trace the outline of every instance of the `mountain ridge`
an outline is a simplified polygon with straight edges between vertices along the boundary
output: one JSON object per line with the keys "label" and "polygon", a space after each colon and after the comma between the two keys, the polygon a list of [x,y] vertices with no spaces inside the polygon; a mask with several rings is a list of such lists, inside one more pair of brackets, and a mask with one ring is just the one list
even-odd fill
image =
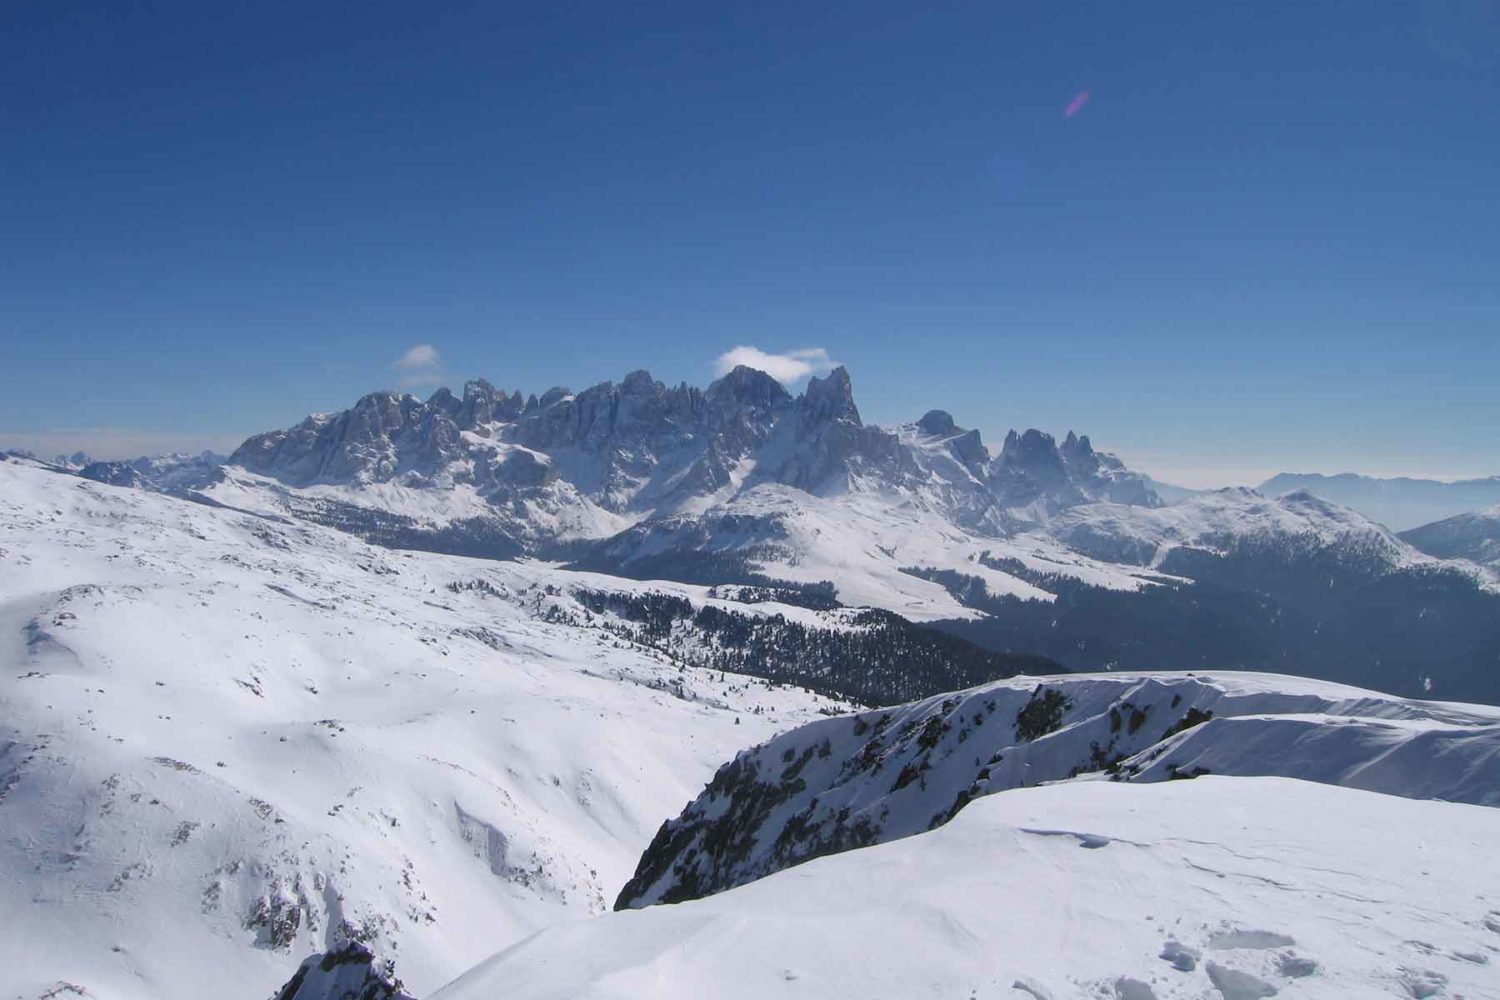
{"label": "mountain ridge", "polygon": [[1327,474],[1283,472],[1265,480],[1256,489],[1268,496],[1303,490],[1359,511],[1395,531],[1405,531],[1454,516],[1500,504],[1500,475],[1449,481],[1411,477],[1376,477],[1353,473]]}

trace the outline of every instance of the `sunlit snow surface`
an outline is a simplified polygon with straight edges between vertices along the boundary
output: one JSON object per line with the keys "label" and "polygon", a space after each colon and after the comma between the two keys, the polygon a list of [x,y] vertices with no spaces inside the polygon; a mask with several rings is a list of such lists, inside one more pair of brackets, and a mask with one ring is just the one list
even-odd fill
{"label": "sunlit snow surface", "polygon": [[[1282,677],[1216,674],[1216,720],[1173,737],[1170,762],[1208,767],[1211,777],[1149,785],[1082,780],[979,797],[941,829],[811,862],[696,902],[602,915],[654,834],[738,751],[840,706],[737,676],[689,670],[607,632],[544,621],[550,610],[577,612],[569,587],[663,590],[711,604],[706,589],[371,547],[333,530],[116,488],[11,462],[0,463],[0,943],[0,996],[264,1000],[299,964],[352,932],[392,959],[412,992],[425,998],[640,997],[1248,998],[1253,997],[1498,997],[1500,811],[1264,777],[1219,778],[1224,771],[1293,773],[1399,791],[1487,799],[1479,735],[1429,769],[1407,760],[1411,746],[1485,723],[1492,710],[1364,698],[1366,692]],[[976,565],[980,543],[955,531],[936,540],[923,507],[856,496],[801,504],[793,514],[809,580],[847,571],[868,599],[931,618],[951,611],[947,592],[898,571],[924,552],[937,565]],[[1009,768],[1074,758],[1112,735],[1108,709],[1149,677],[1050,679],[1080,691],[1057,731],[1006,757]],[[1149,558],[1131,567],[1092,562],[1041,534],[1011,539],[1005,557],[1066,559],[1123,587],[1150,585]],[[1141,519],[1140,549],[1213,540],[1179,513]],[[837,627],[841,615],[768,604],[736,608]],[[768,489],[734,501],[782,509],[785,498]],[[979,744],[953,729],[955,769]],[[439,984],[513,944],[439,995]],[[906,709],[951,714],[940,697]],[[1037,681],[1007,683],[1023,704]],[[849,718],[824,721],[830,733],[854,732]]]}
{"label": "sunlit snow surface", "polygon": [[[346,922],[396,963],[409,988],[426,993],[481,958],[551,922],[604,909],[652,835],[738,749],[812,717],[827,700],[740,677],[688,670],[601,632],[534,620],[576,576],[534,564],[497,563],[376,548],[333,530],[277,521],[0,462],[0,967],[0,996],[34,998],[67,983],[109,1000],[214,997],[264,1000],[308,954],[330,947]],[[773,604],[747,611],[812,614]],[[702,588],[674,588],[701,601]]]}
{"label": "sunlit snow surface", "polygon": [[1206,778],[1144,786],[1085,781],[1014,791],[978,800],[948,825],[930,833],[814,861],[706,899],[618,913],[552,928],[489,960],[433,996],[432,1000],[697,1000],[936,998],[963,1000],[1253,1000],[1257,998],[1500,997],[1500,867],[1492,852],[1500,832],[1500,810],[1410,799],[1280,778]]}

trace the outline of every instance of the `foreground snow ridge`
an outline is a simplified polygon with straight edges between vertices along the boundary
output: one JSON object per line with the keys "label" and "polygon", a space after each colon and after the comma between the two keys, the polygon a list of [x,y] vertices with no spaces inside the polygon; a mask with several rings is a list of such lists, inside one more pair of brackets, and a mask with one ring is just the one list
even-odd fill
{"label": "foreground snow ridge", "polygon": [[1134,788],[1106,782],[1070,782],[985,798],[933,833],[821,859],[709,898],[556,926],[491,959],[437,993],[431,1000],[588,1000],[815,997],[825,1000],[928,997],[985,1000],[1250,1000],[1278,995],[1301,998],[1495,998],[1500,945],[1500,871],[1489,853],[1500,834],[1500,810],[1418,800],[1286,779],[1210,777]]}
{"label": "foreground snow ridge", "polygon": [[616,908],[682,901],[730,888],[813,858],[915,834],[940,826],[982,795],[1067,779],[1149,782],[1206,775],[1275,775],[1421,798],[1500,806],[1500,708],[1406,700],[1336,684],[1275,675],[1166,673],[1130,675],[1103,674],[1010,679],[897,707],[818,721],[739,754],[682,814],[662,827],[617,901]]}

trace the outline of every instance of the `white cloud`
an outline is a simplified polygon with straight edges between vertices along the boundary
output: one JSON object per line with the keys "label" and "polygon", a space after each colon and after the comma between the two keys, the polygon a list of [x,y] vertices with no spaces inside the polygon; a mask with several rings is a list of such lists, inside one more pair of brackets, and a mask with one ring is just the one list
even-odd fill
{"label": "white cloud", "polygon": [[721,376],[727,373],[737,366],[743,365],[765,372],[784,384],[792,384],[813,375],[824,375],[837,366],[824,348],[799,349],[778,354],[769,353],[749,345],[738,345],[718,357],[715,363],[716,373]]}
{"label": "white cloud", "polygon": [[435,385],[443,378],[440,354],[432,344],[419,344],[412,347],[393,363],[392,367],[398,374],[401,387],[410,388]]}

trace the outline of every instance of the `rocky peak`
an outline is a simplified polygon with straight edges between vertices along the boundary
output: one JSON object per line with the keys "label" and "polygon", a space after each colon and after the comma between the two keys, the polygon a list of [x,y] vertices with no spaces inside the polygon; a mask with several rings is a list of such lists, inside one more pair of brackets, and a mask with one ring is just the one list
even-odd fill
{"label": "rocky peak", "polygon": [[572,395],[571,390],[566,387],[560,386],[554,386],[543,393],[540,399],[539,404],[542,409],[546,409],[558,403]]}
{"label": "rocky peak", "polygon": [[934,409],[928,411],[916,424],[924,433],[934,436],[945,437],[955,434],[958,429],[953,417],[946,411]]}
{"label": "rocky peak", "polygon": [[1058,451],[1065,464],[1076,474],[1092,474],[1100,468],[1099,458],[1094,451],[1088,437],[1075,435],[1071,429]]}
{"label": "rocky peak", "polygon": [[456,416],[463,405],[447,387],[440,387],[428,399],[426,405],[432,408],[442,411],[451,417]]}
{"label": "rocky peak", "polygon": [[854,401],[849,373],[844,366],[840,366],[823,378],[814,377],[810,380],[802,397],[803,410],[807,417],[813,422],[846,421],[857,426],[863,425]]}
{"label": "rocky peak", "polygon": [[983,444],[980,432],[976,429],[971,429],[953,438],[949,443],[949,447],[953,454],[973,472],[989,462],[989,452]]}
{"label": "rocky peak", "polygon": [[483,378],[466,381],[463,391],[463,397],[465,401],[492,400],[496,399],[496,391],[493,385]]}
{"label": "rocky peak", "polygon": [[1003,506],[1020,506],[1043,500],[1050,506],[1064,506],[1082,499],[1084,494],[1071,483],[1069,473],[1053,437],[1033,427],[1019,434],[1013,429],[1006,436],[999,455],[991,465],[990,484]]}
{"label": "rocky peak", "polygon": [[466,429],[490,423],[494,418],[496,395],[494,388],[488,381],[481,379],[466,381],[463,391],[463,400],[458,409],[453,415],[460,427]]}
{"label": "rocky peak", "polygon": [[1003,465],[1016,467],[1030,471],[1042,471],[1055,470],[1062,473],[1061,456],[1055,439],[1050,435],[1033,427],[1018,435],[1014,429],[1009,432],[1003,444],[1000,459]]}
{"label": "rocky peak", "polygon": [[988,464],[990,457],[982,442],[980,432],[976,429],[967,430],[957,425],[953,417],[947,411],[935,409],[927,411],[915,426],[923,433],[932,437],[944,439],[946,450],[973,474],[982,477],[984,466]]}
{"label": "rocky peak", "polygon": [[781,383],[765,372],[745,365],[739,365],[710,385],[704,396],[711,408],[732,405],[736,407],[749,407],[767,411],[775,409],[791,401],[791,397]]}
{"label": "rocky peak", "polygon": [[627,395],[647,395],[656,392],[665,391],[665,386],[654,379],[650,372],[644,369],[640,369],[629,373],[620,384],[621,393]]}

